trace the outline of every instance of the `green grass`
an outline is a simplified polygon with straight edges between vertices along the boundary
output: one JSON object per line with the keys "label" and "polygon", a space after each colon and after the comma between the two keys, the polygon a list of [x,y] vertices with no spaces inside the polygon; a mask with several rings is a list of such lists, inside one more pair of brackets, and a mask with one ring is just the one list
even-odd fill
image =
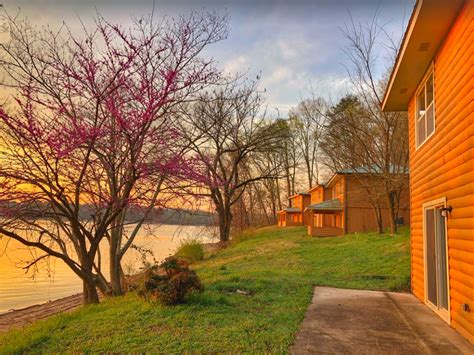
{"label": "green grass", "polygon": [[[99,305],[84,307],[72,313],[55,316],[23,329],[15,330],[0,335],[0,352],[5,353],[28,351],[46,353],[64,351],[72,352],[143,351],[166,353],[197,352],[286,352],[292,342],[311,299],[314,285],[377,290],[405,290],[409,284],[409,240],[407,229],[399,236],[368,234],[353,235],[335,238],[313,238],[306,235],[304,228],[290,227],[284,229],[268,228],[257,230],[252,237],[208,257],[192,266],[201,277],[206,289],[204,293],[192,296],[188,304],[175,307],[151,305],[132,293],[119,298],[105,300]],[[247,291],[247,295],[235,292],[238,290]]]}
{"label": "green grass", "polygon": [[203,259],[204,257],[204,249],[201,242],[196,239],[190,239],[188,240],[184,240],[179,246],[176,251],[175,255],[185,260],[189,263],[194,263]]}

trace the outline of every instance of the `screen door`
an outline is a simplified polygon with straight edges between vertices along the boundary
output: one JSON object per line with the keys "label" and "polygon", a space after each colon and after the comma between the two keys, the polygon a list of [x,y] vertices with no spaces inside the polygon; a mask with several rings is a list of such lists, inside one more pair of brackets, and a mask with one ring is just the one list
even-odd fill
{"label": "screen door", "polygon": [[447,313],[449,309],[448,288],[447,252],[447,247],[445,218],[442,212],[443,205],[426,206],[424,211],[425,229],[425,248],[426,284],[427,299],[434,308]]}

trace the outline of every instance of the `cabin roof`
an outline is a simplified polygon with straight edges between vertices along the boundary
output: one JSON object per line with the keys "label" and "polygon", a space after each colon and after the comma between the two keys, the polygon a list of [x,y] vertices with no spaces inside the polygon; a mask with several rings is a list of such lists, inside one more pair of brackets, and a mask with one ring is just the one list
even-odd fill
{"label": "cabin roof", "polygon": [[277,212],[278,213],[300,213],[301,211],[301,209],[300,208],[292,207],[288,207],[286,208],[285,208]]}
{"label": "cabin roof", "polygon": [[324,188],[326,186],[323,184],[320,184],[316,185],[309,189],[308,192],[309,193],[316,190],[320,188]]}
{"label": "cabin roof", "polygon": [[333,200],[328,200],[317,204],[313,204],[306,207],[306,210],[323,211],[342,211],[342,205],[339,199],[331,199]]}
{"label": "cabin roof", "polygon": [[[326,184],[325,187],[330,188],[342,175],[359,174],[378,174],[382,173],[380,169],[374,165],[372,166],[365,166],[354,168],[343,169],[335,172]],[[404,168],[402,166],[394,165],[390,165],[390,173],[395,174],[409,174],[408,167]]]}
{"label": "cabin roof", "polygon": [[449,31],[459,12],[465,0],[418,0],[414,8],[396,59],[394,67],[389,80],[382,104],[382,111],[406,111],[408,106],[409,101],[414,94],[419,84],[426,72],[444,39]]}
{"label": "cabin roof", "polygon": [[339,180],[339,178],[343,176],[345,174],[343,173],[335,172],[337,173],[334,173],[328,182],[326,186],[329,188],[332,187],[332,186],[335,182]]}
{"label": "cabin roof", "polygon": [[288,199],[292,199],[299,196],[306,196],[311,194],[308,192],[299,192],[293,195],[288,197]]}
{"label": "cabin roof", "polygon": [[[377,174],[382,173],[382,170],[376,165],[372,165],[370,166],[363,166],[354,168],[350,168],[337,171],[336,170],[336,174]],[[395,174],[399,173],[403,173],[407,174],[408,172],[408,168],[404,168],[403,166],[394,165],[390,165],[389,169],[391,173]]]}

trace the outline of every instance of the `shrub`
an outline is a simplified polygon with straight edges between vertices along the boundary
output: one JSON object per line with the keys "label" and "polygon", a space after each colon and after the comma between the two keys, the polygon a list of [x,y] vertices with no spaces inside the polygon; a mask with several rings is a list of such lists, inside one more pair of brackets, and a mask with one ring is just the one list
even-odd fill
{"label": "shrub", "polygon": [[178,258],[183,259],[190,263],[194,263],[194,262],[202,260],[204,257],[204,249],[202,245],[199,240],[195,239],[189,239],[181,242],[175,254]]}
{"label": "shrub", "polygon": [[203,292],[203,287],[195,271],[189,269],[187,262],[176,257],[169,257],[158,266],[151,267],[147,272],[142,289],[139,294],[146,299],[151,298],[156,300],[165,305],[175,305],[184,303],[187,295],[194,292]]}

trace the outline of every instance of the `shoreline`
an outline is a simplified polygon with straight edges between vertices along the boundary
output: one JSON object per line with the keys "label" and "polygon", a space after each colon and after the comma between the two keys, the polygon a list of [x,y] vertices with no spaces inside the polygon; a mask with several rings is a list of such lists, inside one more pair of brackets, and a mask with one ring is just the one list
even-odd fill
{"label": "shoreline", "polygon": [[82,293],[78,293],[73,295],[30,306],[18,309],[13,309],[5,313],[0,314],[0,333],[5,332],[13,328],[19,328],[33,323],[38,320],[43,319],[56,314],[71,311],[82,306]]}
{"label": "shoreline", "polygon": [[[0,334],[14,328],[20,328],[33,323],[39,320],[61,313],[72,311],[82,306],[82,293],[78,293],[72,295],[29,306],[17,309],[12,309],[4,313],[0,313]],[[225,246],[218,242],[214,242],[212,243],[204,243],[202,245],[206,253],[211,253],[221,249]]]}

